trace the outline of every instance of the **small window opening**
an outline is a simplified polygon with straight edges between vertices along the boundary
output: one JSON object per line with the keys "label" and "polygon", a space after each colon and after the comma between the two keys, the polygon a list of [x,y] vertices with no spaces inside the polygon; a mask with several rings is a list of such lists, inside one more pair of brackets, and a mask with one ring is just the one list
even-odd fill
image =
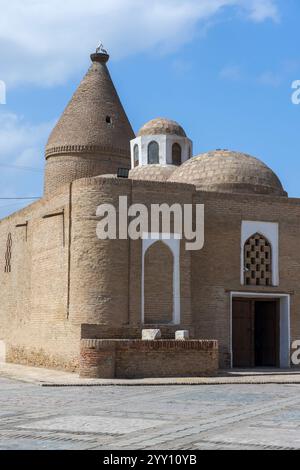
{"label": "small window opening", "polygon": [[250,265],[250,269],[246,269],[244,276],[246,285],[268,286],[272,285],[272,252],[271,245],[265,237],[258,233],[256,233],[247,240],[244,247],[244,262],[247,267]]}

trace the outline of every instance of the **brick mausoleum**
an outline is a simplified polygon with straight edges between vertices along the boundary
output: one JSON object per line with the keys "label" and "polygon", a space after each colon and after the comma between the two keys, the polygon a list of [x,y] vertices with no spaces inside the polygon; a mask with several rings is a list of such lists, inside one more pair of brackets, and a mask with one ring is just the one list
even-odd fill
{"label": "brick mausoleum", "polygon": [[[167,119],[155,119],[146,124],[135,136],[110,77],[107,67],[108,55],[100,52],[91,56],[92,64],[50,136],[46,149],[45,192],[43,198],[0,222],[0,284],[1,294],[0,317],[0,339],[7,361],[18,363],[80,371],[83,377],[193,376],[216,373],[218,361],[221,368],[266,366],[289,367],[291,342],[300,338],[300,324],[298,312],[300,308],[300,199],[289,199],[276,175],[258,159],[245,154],[227,150],[217,150],[193,157],[192,143],[181,126]],[[109,203],[118,207],[119,196],[126,195],[131,204],[205,204],[205,244],[202,250],[186,251],[185,240],[152,238],[139,240],[101,240],[95,235],[99,219],[96,212],[98,205]],[[148,341],[141,338],[143,329],[161,329],[161,339]],[[174,340],[177,330],[188,330],[190,339]],[[117,177],[119,168],[130,169],[129,178]]]}

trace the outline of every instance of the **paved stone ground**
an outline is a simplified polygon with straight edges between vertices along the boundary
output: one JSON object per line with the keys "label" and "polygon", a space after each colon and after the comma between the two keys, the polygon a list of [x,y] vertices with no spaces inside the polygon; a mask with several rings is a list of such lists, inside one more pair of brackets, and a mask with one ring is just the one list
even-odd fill
{"label": "paved stone ground", "polygon": [[175,386],[87,387],[42,387],[38,385],[19,382],[1,377],[0,382],[0,449],[186,449],[300,449],[300,385],[240,385]]}
{"label": "paved stone ground", "polygon": [[85,379],[79,378],[78,374],[57,370],[33,367],[9,363],[0,363],[0,377],[4,377],[29,383],[38,384],[44,386],[98,386],[121,385],[143,385],[199,385],[238,384],[300,384],[300,369],[266,369],[260,368],[247,370],[243,369],[220,370],[217,376],[209,377],[161,378],[129,379]]}

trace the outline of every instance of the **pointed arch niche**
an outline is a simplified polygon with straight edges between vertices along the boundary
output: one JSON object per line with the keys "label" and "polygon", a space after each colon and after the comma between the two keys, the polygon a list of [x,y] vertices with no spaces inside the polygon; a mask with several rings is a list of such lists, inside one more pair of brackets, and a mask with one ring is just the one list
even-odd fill
{"label": "pointed arch niche", "polygon": [[261,286],[272,286],[272,266],[271,262],[272,258],[272,249],[270,244],[266,237],[265,237],[259,233],[255,233],[246,242],[244,246],[244,285]]}
{"label": "pointed arch niche", "polygon": [[[274,223],[257,221],[243,221],[241,231],[241,284],[244,285],[246,277],[245,274],[245,269],[247,269],[247,242],[251,241],[255,241],[259,244],[264,240],[266,241],[265,245],[265,249],[269,249],[271,259],[270,262],[270,272],[271,270],[270,286],[279,286],[279,228],[278,223]],[[261,263],[253,263],[258,265]],[[259,238],[257,237],[261,237],[261,242]]]}
{"label": "pointed arch niche", "polygon": [[172,235],[160,234],[144,234],[142,242],[143,246],[142,255],[142,284],[141,289],[142,293],[141,318],[143,324],[180,324],[180,239],[174,239]]}

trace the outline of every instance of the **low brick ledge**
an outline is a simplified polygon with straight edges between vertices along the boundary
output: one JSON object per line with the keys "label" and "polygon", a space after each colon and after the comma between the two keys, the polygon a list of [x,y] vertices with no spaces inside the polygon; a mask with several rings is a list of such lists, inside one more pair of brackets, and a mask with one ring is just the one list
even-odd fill
{"label": "low brick ledge", "polygon": [[116,348],[119,350],[137,350],[142,351],[165,350],[187,350],[210,351],[218,351],[218,340],[139,340],[109,339],[111,340],[103,339],[81,339],[81,349],[109,350],[113,350]]}
{"label": "low brick ledge", "polygon": [[80,378],[117,378],[130,379],[152,377],[187,377],[216,375],[218,367],[218,342],[213,340],[176,340],[165,339],[161,340],[123,339],[82,339],[80,355]]}

